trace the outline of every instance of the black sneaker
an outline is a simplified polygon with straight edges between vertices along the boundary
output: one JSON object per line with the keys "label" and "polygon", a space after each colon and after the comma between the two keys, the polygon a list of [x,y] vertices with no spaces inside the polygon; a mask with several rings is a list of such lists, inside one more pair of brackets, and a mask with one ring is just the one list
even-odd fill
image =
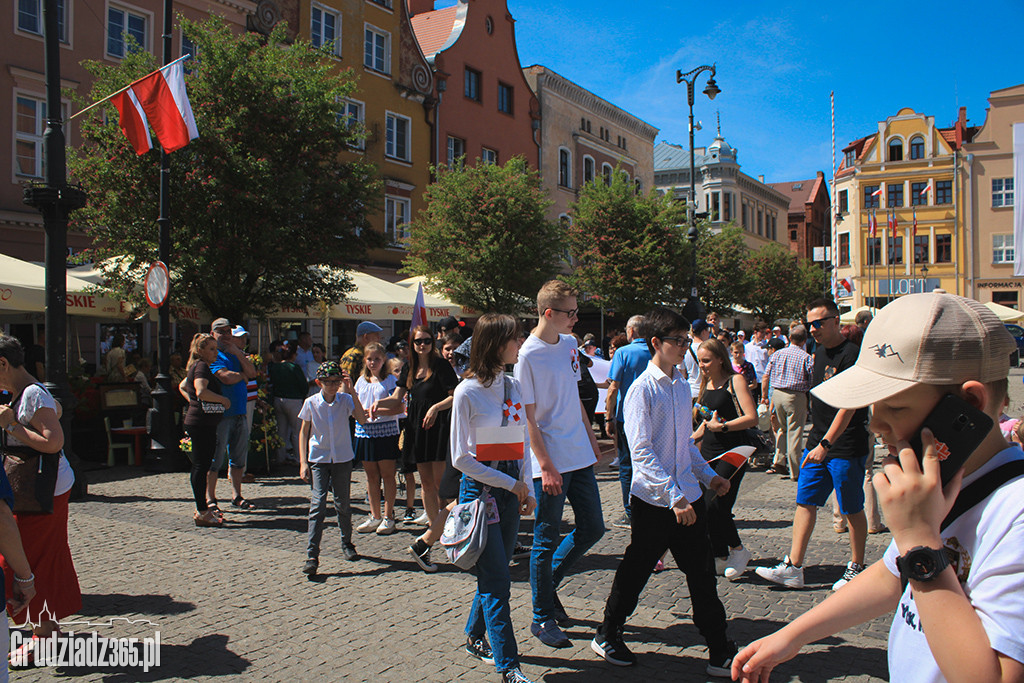
{"label": "black sneaker", "polygon": [[405,523],[410,523],[414,521],[417,517],[416,513],[414,508],[406,508],[405,515],[399,520]]}
{"label": "black sneaker", "polygon": [[517,541],[514,547],[513,552],[511,557],[512,561],[518,561],[529,558],[532,552],[532,546],[523,545],[523,544]]}
{"label": "black sneaker", "polygon": [[706,669],[706,673],[710,676],[724,678],[731,678],[731,668],[733,659],[737,652],[737,647],[733,641],[728,641],[728,647],[720,652],[711,651]]}
{"label": "black sneaker", "polygon": [[622,639],[622,629],[616,629],[607,634],[598,633],[591,643],[591,649],[608,662],[617,666],[630,666],[636,663],[636,657],[627,647]]}
{"label": "black sneaker", "polygon": [[612,526],[616,528],[627,529],[627,530],[631,529],[631,521],[630,516],[624,513],[621,517],[614,522]]}
{"label": "black sneaker", "polygon": [[313,576],[317,574],[318,568],[318,560],[311,558],[306,560],[302,568],[302,573],[308,576]]}
{"label": "black sneaker", "polygon": [[516,666],[516,668],[503,672],[502,673],[502,679],[503,683],[535,683],[524,675],[520,668]]}
{"label": "black sneaker", "polygon": [[407,551],[421,568],[428,573],[434,573],[438,569],[436,564],[432,563],[430,557],[431,547],[420,539],[417,539],[414,544],[408,547]]}
{"label": "black sneaker", "polygon": [[493,654],[490,646],[484,638],[475,639],[471,638],[467,638],[465,650],[468,654],[487,664],[493,665],[494,661]]}
{"label": "black sneaker", "polygon": [[355,548],[354,544],[345,544],[343,547],[343,553],[346,560],[351,561],[356,561],[360,559],[360,557]]}

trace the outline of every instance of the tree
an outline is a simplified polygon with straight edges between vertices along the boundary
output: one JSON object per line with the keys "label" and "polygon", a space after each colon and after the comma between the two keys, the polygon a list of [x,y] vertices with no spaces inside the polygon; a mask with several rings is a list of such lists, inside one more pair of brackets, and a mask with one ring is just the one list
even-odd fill
{"label": "tree", "polygon": [[[237,320],[262,315],[285,306],[301,307],[340,300],[353,287],[342,268],[381,240],[365,219],[381,189],[370,165],[343,161],[341,155],[356,136],[338,116],[338,103],[355,88],[350,73],[338,73],[333,60],[303,41],[287,44],[283,26],[267,37],[233,34],[223,19],[213,18],[201,24],[182,19],[182,29],[197,48],[198,59],[188,63],[186,82],[200,137],[171,155],[172,301],[200,305],[211,313]],[[93,237],[95,246],[87,255],[103,265],[110,287],[122,296],[137,300],[141,273],[158,255],[159,152],[137,156],[119,129],[117,111],[107,103],[82,123],[83,146],[70,154],[69,168],[90,193],[89,206],[74,214],[74,223]],[[85,65],[97,77],[88,101],[96,101],[156,68],[152,54],[137,49],[115,66],[94,62]]]}
{"label": "tree", "polygon": [[538,172],[529,168],[524,157],[515,156],[502,165],[480,163],[436,168],[437,178],[425,191],[426,207],[414,221],[410,231],[409,250],[402,272],[425,276],[429,287],[443,292],[455,302],[484,312],[523,313],[535,309],[534,299],[541,285],[559,271],[564,252],[564,240],[561,226],[546,219],[545,212],[550,202],[541,186]]}
{"label": "tree", "polygon": [[743,304],[768,323],[782,317],[798,317],[806,303],[821,295],[824,277],[820,269],[805,259],[800,259],[781,244],[771,243],[748,256],[745,267],[748,292]]}
{"label": "tree", "polygon": [[702,228],[698,241],[698,284],[700,298],[707,309],[725,313],[745,300],[749,289],[749,285],[745,276],[746,263],[749,251],[744,241],[742,229],[733,224],[728,224],[718,234]]}
{"label": "tree", "polygon": [[587,183],[572,208],[573,218],[567,230],[570,253],[576,262],[572,280],[581,290],[599,296],[606,306],[624,315],[642,312],[657,304],[679,305],[688,295],[690,254],[683,227],[684,210],[668,196],[659,196],[655,190],[640,197],[622,172],[616,170],[609,185],[601,179]]}

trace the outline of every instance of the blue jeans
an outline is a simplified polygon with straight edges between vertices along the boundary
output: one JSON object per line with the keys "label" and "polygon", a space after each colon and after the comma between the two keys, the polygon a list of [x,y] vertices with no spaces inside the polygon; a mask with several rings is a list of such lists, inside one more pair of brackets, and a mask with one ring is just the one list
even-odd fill
{"label": "blue jeans", "polygon": [[308,559],[318,559],[320,552],[320,544],[325,521],[328,490],[332,491],[343,548],[352,544],[352,530],[350,500],[350,492],[352,461],[341,463],[310,463],[312,489],[308,520],[308,532],[307,555]]}
{"label": "blue jeans", "polygon": [[[492,488],[490,492],[497,505],[500,521],[489,526],[486,545],[476,564],[477,586],[465,630],[468,637],[475,640],[483,638],[485,631],[491,646],[497,671],[504,672],[519,667],[519,656],[510,614],[510,581],[509,564],[518,532],[520,520],[518,498],[508,490]],[[479,497],[483,489],[482,484],[464,475],[460,485],[459,503],[465,503]]]}
{"label": "blue jeans", "polygon": [[[537,501],[530,578],[535,622],[540,623],[553,618],[555,590],[571,566],[580,558],[603,536],[605,529],[600,500],[593,465],[578,470],[562,473],[562,494],[550,495],[543,492],[541,478],[534,479],[535,496]],[[567,497],[574,513],[576,528],[559,543],[561,536],[559,527]]]}
{"label": "blue jeans", "polygon": [[632,476],[631,451],[627,441],[623,422],[617,422],[616,427],[616,437],[618,457],[618,476],[622,491],[623,506],[626,516],[631,518],[630,495]]}
{"label": "blue jeans", "polygon": [[210,472],[219,472],[223,466],[226,454],[229,466],[233,468],[245,468],[249,449],[249,438],[250,432],[246,414],[223,417],[217,426],[217,440]]}

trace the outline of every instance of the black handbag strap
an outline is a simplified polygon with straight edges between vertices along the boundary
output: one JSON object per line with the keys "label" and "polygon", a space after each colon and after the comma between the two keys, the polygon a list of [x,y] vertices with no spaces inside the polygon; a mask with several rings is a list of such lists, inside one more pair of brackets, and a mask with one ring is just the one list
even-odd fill
{"label": "black handbag strap", "polygon": [[950,511],[940,526],[940,531],[944,531],[948,527],[959,517],[986,499],[1003,485],[1019,477],[1024,475],[1024,460],[1014,460],[998,467],[982,476],[960,491]]}

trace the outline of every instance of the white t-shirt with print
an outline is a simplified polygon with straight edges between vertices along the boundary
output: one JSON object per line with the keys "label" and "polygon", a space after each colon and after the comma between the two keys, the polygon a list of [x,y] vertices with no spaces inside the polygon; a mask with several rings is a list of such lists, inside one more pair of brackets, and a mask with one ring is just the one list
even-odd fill
{"label": "white t-shirt with print", "polygon": [[[963,589],[981,620],[992,648],[1020,662],[1024,662],[1024,477],[1003,486],[986,500],[963,514],[942,533],[943,542]],[[902,683],[941,683],[945,680],[930,650],[909,583],[901,598],[890,629],[888,652],[890,679]],[[1024,459],[1024,454],[1017,445],[1002,451],[964,480],[964,487],[996,467],[1015,459]],[[888,569],[898,577],[896,559],[900,553],[892,542],[882,558]]]}
{"label": "white t-shirt with print", "polygon": [[[37,384],[31,384],[24,389],[17,407],[16,417],[19,423],[28,428],[37,411],[42,408],[49,408],[57,412],[57,404],[54,398],[44,388]],[[63,453],[60,454],[58,468],[58,474],[54,494],[56,496],[62,495],[71,489],[75,480],[74,472]],[[12,436],[8,435],[9,443],[13,446],[28,446]]]}
{"label": "white t-shirt with print", "polygon": [[[521,348],[514,375],[520,384],[523,405],[535,404],[536,421],[549,457],[559,473],[574,471],[593,465],[596,461],[587,428],[583,420],[577,382],[581,379],[579,353],[574,337],[560,334],[558,343],[550,344],[531,334]],[[531,468],[535,478],[540,478],[541,468],[531,445]]]}

